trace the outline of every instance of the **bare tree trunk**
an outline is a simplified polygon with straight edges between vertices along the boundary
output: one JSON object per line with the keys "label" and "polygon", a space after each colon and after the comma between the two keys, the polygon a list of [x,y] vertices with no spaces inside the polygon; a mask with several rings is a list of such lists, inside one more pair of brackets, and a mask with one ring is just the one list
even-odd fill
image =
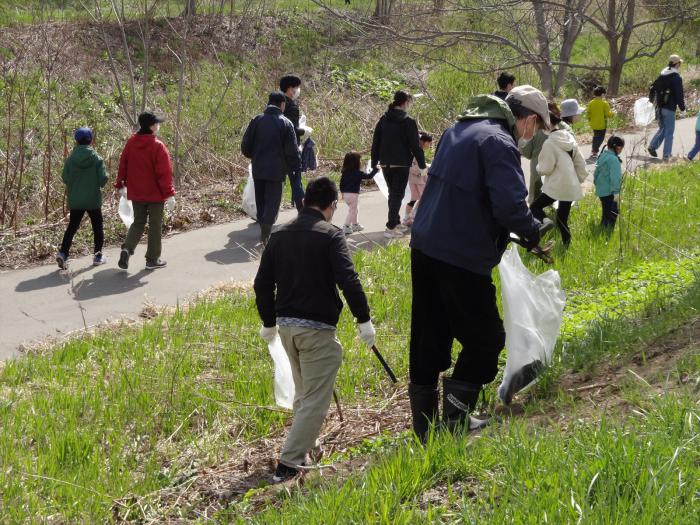
{"label": "bare tree trunk", "polygon": [[547,8],[544,3],[538,0],[533,0],[532,3],[536,27],[537,43],[538,61],[534,66],[539,75],[543,91],[547,93],[551,96],[555,95],[553,81],[554,76],[551,61],[549,32],[547,26],[545,13]]}
{"label": "bare tree trunk", "polygon": [[391,21],[391,13],[394,1],[395,0],[376,0],[374,17],[383,25],[389,25]]}
{"label": "bare tree trunk", "polygon": [[197,12],[197,5],[196,0],[185,0],[185,9],[183,13],[184,16],[196,16]]}

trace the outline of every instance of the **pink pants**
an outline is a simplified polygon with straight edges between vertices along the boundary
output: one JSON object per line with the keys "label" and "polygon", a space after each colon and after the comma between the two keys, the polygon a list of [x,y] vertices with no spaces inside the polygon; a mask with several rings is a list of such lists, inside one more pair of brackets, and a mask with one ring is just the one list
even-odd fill
{"label": "pink pants", "polygon": [[359,193],[343,193],[342,197],[348,207],[348,212],[344,224],[347,225],[358,224]]}
{"label": "pink pants", "polygon": [[[423,192],[425,188],[425,184],[418,184],[409,182],[410,194],[410,201],[416,201],[411,211],[411,215],[415,218],[415,213],[417,209],[419,201],[422,197]],[[408,206],[407,209],[408,212]]]}

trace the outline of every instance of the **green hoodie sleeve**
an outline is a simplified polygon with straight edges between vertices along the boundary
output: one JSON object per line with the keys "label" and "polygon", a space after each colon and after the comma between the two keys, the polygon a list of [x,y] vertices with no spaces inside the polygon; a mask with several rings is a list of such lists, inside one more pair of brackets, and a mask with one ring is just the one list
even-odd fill
{"label": "green hoodie sleeve", "polygon": [[62,180],[64,184],[69,185],[70,181],[70,166],[69,168],[70,160],[70,156],[68,156],[64,162],[62,173]]}
{"label": "green hoodie sleeve", "polygon": [[103,159],[97,154],[96,172],[97,170],[98,179],[100,187],[104,187],[108,180],[108,176],[106,172],[106,168],[105,168]]}

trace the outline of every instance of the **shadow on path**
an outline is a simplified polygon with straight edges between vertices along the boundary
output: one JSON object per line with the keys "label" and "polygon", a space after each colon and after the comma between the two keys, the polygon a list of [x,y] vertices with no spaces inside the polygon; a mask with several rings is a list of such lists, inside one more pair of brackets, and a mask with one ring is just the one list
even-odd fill
{"label": "shadow on path", "polygon": [[144,286],[146,283],[140,280],[151,272],[144,269],[134,274],[130,274],[122,270],[114,268],[109,268],[95,273],[90,279],[86,279],[76,283],[72,290],[74,299],[80,301],[88,300],[106,296],[122,294]]}
{"label": "shadow on path", "polygon": [[17,292],[28,292],[64,285],[70,284],[71,279],[76,277],[94,268],[94,266],[90,265],[75,271],[62,271],[58,269],[49,273],[34,278],[19,282],[14,290]]}
{"label": "shadow on path", "polygon": [[260,229],[257,223],[252,222],[243,231],[233,231],[228,234],[229,239],[225,247],[222,249],[210,252],[205,255],[205,260],[223,265],[242,263],[253,261],[259,258],[259,247],[255,247],[258,243],[260,234]]}

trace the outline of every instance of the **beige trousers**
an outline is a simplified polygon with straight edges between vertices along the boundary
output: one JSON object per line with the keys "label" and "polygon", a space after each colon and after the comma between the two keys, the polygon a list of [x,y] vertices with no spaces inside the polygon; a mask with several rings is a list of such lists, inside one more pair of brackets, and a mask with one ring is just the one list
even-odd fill
{"label": "beige trousers", "polygon": [[303,464],[307,452],[314,447],[331,402],[336,375],[342,361],[342,348],[336,336],[336,331],[279,326],[280,337],[290,361],[295,387],[295,397],[293,405],[293,422],[282,450],[280,462],[290,467],[296,468]]}

